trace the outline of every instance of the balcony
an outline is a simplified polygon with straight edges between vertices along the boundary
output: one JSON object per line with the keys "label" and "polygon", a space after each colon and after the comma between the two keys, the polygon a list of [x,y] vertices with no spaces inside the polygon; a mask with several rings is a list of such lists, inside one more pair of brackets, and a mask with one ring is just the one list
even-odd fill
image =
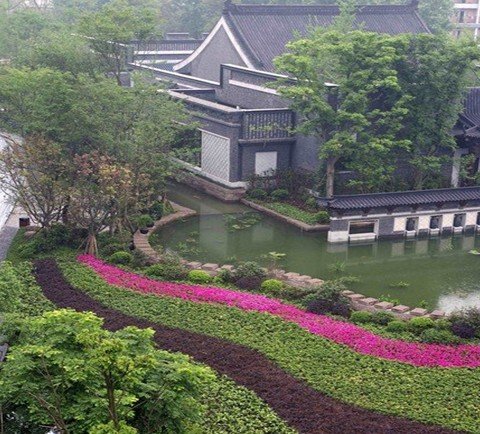
{"label": "balcony", "polygon": [[274,140],[289,139],[293,136],[294,121],[295,119],[293,111],[286,109],[262,109],[260,110],[242,110],[241,134],[240,139],[246,141],[257,141]]}

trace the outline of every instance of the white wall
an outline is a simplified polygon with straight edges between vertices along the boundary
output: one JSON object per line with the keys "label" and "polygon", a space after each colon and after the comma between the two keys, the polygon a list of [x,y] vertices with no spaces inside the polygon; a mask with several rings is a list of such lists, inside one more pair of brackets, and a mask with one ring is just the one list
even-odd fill
{"label": "white wall", "polygon": [[[0,190],[0,229],[3,227],[9,215],[12,210],[12,207],[4,193]],[[5,146],[5,142],[0,136],[0,149],[4,147]],[[4,175],[0,173],[0,176],[4,176]]]}

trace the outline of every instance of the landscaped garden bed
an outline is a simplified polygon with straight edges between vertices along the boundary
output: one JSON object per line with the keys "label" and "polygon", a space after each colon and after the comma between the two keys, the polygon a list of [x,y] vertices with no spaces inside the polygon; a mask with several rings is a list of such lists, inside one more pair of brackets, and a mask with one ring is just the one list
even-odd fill
{"label": "landscaped garden bed", "polygon": [[[239,383],[253,390],[262,398],[284,419],[301,432],[310,433],[326,432],[365,433],[392,431],[396,433],[427,432],[437,433],[452,432],[437,426],[428,426],[404,419],[396,418],[342,403],[323,394],[287,373],[256,351],[229,341],[185,330],[162,326],[163,321],[153,322],[127,315],[100,303],[67,283],[53,261],[39,261],[37,265],[37,279],[47,297],[60,307],[71,307],[81,311],[86,310],[93,311],[105,319],[105,325],[108,329],[115,330],[130,324],[140,327],[152,327],[156,332],[155,338],[160,347],[189,354],[197,360],[208,364],[219,372],[227,375]],[[83,287],[97,287],[98,279],[86,272]],[[103,290],[92,290],[98,296]],[[142,300],[151,300],[147,297]]]}

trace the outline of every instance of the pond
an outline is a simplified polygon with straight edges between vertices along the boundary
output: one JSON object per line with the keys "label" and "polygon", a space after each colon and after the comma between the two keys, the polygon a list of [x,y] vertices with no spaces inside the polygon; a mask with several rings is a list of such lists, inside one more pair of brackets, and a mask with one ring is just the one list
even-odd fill
{"label": "pond", "polygon": [[180,184],[171,189],[170,197],[173,201],[198,211],[200,215],[167,227],[157,235],[157,240],[163,247],[176,251],[188,259],[222,264],[250,260],[265,262],[265,257],[270,251],[287,255],[279,262],[279,268],[324,279],[332,279],[344,276],[356,276],[359,280],[351,289],[372,297],[388,296],[410,306],[417,306],[426,301],[429,308],[439,308],[448,312],[460,308],[470,306],[480,306],[480,257],[467,253],[473,249],[480,249],[480,236],[468,236],[442,237],[414,240],[386,240],[365,244],[327,244],[326,234],[308,234],[281,222],[254,212],[248,208],[238,204],[225,204]]}

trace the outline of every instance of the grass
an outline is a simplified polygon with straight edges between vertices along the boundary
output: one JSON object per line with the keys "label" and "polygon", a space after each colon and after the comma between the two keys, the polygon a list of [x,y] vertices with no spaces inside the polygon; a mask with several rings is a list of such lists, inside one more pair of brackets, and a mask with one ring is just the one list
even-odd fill
{"label": "grass", "polygon": [[277,212],[283,215],[300,221],[307,224],[312,225],[320,224],[319,219],[319,213],[310,212],[302,209],[291,204],[282,202],[272,202],[254,201],[257,203],[267,208]]}

